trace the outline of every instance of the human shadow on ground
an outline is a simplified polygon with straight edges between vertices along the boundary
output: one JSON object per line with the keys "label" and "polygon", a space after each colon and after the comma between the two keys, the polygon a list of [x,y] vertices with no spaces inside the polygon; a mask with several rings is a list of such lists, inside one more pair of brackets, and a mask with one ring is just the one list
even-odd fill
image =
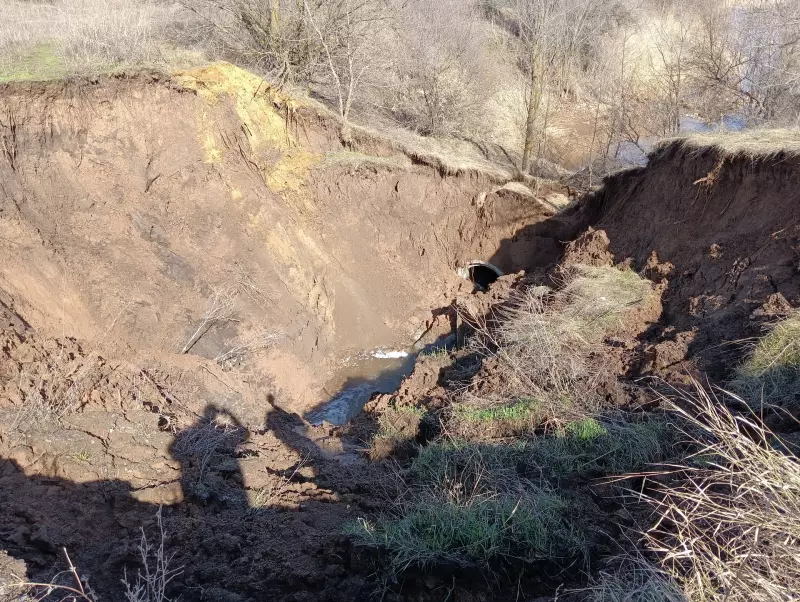
{"label": "human shadow on ground", "polygon": [[[177,433],[168,451],[182,466],[179,480],[150,487],[179,487],[184,501],[166,505],[148,502],[148,487],[133,488],[127,480],[114,478],[83,483],[29,472],[13,458],[0,459],[0,549],[27,564],[27,580],[48,582],[56,576],[56,582],[75,588],[64,550],[99,600],[124,600],[123,577],[133,584],[142,565],[140,545],[144,534],[151,547],[147,560],[151,570],[157,567],[160,541],[157,513],[163,518],[165,557],[171,568],[180,570],[168,586],[169,599],[229,602],[256,600],[353,600],[370,598],[365,576],[351,570],[347,541],[342,535],[342,526],[358,517],[358,507],[343,502],[333,487],[344,480],[324,476],[325,459],[314,443],[294,430],[303,421],[273,405],[266,414],[264,431],[249,433],[231,413],[210,404],[192,425]],[[263,482],[247,489],[242,462],[263,463],[258,473]],[[259,447],[247,442],[250,435],[260,435]],[[14,577],[0,574],[0,584]]]}

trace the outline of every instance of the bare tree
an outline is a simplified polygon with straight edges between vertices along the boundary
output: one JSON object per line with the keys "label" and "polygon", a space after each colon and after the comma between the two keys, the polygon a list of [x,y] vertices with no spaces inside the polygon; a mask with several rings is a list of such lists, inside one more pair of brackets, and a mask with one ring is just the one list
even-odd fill
{"label": "bare tree", "polygon": [[676,0],[667,9],[662,11],[648,33],[653,42],[655,57],[651,57],[651,69],[657,83],[656,98],[659,110],[664,116],[664,125],[658,133],[677,134],[681,126],[681,119],[685,102],[685,90],[690,61],[689,53],[695,26],[695,17],[688,0]]}
{"label": "bare tree", "polygon": [[394,18],[393,12],[388,3],[381,0],[318,0],[313,7],[309,1],[304,2],[305,17],[321,48],[328,74],[333,83],[340,116],[347,122],[355,99],[375,72],[387,67],[388,58],[381,50],[383,36],[389,35]]}
{"label": "bare tree", "polygon": [[693,49],[692,64],[695,93],[704,100],[707,112],[715,112],[720,116],[732,112],[757,121],[796,121],[800,112],[800,5],[794,0],[763,0],[735,6],[710,0],[700,6],[700,35]]}
{"label": "bare tree", "polygon": [[480,131],[486,119],[485,112],[487,102],[495,90],[497,79],[483,24],[479,21],[480,15],[470,0],[410,0],[403,3],[400,13],[398,54],[401,58],[396,65],[396,80],[391,89],[390,97],[393,115],[404,125],[426,135],[474,135]]}
{"label": "bare tree", "polygon": [[607,9],[611,4],[606,0],[509,0],[501,5],[491,4],[491,10],[497,11],[518,41],[519,63],[527,76],[526,115],[524,138],[520,167],[524,173],[529,171],[534,158],[537,125],[543,98],[552,84],[563,92],[569,88],[567,81],[572,70],[578,67],[580,57],[599,28],[604,25]]}

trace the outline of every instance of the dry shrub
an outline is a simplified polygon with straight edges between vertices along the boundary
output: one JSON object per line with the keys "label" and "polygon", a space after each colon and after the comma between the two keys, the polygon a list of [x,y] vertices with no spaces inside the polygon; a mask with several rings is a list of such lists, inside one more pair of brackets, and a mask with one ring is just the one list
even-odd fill
{"label": "dry shrub", "polygon": [[497,317],[498,327],[479,326],[478,341],[482,341],[485,353],[495,349],[506,385],[500,396],[504,398],[533,399],[538,408],[545,408],[552,420],[570,420],[597,409],[602,401],[598,388],[601,383],[616,378],[602,354],[604,338],[624,326],[626,311],[646,302],[654,293],[651,283],[630,270],[610,267],[596,267],[577,265],[566,274],[562,288],[554,291],[546,287],[533,287],[523,290]]}
{"label": "dry shrub", "polygon": [[724,404],[727,392],[716,395],[695,383],[695,393],[680,394],[678,401],[668,402],[674,411],[685,420],[700,450],[693,463],[706,465],[699,468],[686,468],[687,481],[682,485],[669,484],[661,486],[661,499],[650,499],[662,517],[647,536],[654,549],[662,555],[665,564],[681,582],[686,595],[693,602],[772,602],[796,600],[800,583],[800,460],[789,452],[755,417],[733,414]]}
{"label": "dry shrub", "polygon": [[102,359],[96,356],[88,358],[80,357],[71,360],[67,358],[68,347],[59,341],[60,353],[39,363],[32,363],[20,371],[15,383],[20,400],[9,431],[26,432],[35,427],[49,426],[78,411],[88,403],[97,385],[107,373]]}
{"label": "dry shrub", "polygon": [[[173,562],[174,554],[169,554],[166,549],[167,535],[163,525],[161,508],[155,513],[158,532],[157,544],[151,544],[143,528],[138,550],[141,563],[134,579],[130,579],[125,569],[121,582],[125,589],[125,602],[170,602],[171,598],[167,596],[168,587],[172,581],[183,573],[183,567],[175,567]],[[100,602],[100,598],[91,586],[87,575],[80,574],[78,567],[73,564],[65,547],[61,549],[68,568],[56,574],[48,583],[29,582],[19,579],[7,584],[0,583],[0,599],[4,602]]]}

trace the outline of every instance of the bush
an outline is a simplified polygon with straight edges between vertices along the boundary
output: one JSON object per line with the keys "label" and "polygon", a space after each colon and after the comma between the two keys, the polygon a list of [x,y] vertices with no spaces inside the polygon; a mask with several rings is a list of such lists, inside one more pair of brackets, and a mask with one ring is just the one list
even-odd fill
{"label": "bush", "polygon": [[[479,326],[478,339],[483,341],[484,353],[497,355],[506,385],[500,396],[500,406],[508,405],[507,398],[533,399],[537,408],[535,414],[540,420],[546,417],[557,423],[581,418],[599,408],[603,404],[602,383],[616,380],[616,375],[603,353],[603,340],[625,326],[627,312],[656,298],[652,284],[629,269],[583,266],[572,267],[561,289],[554,291],[546,287],[531,287],[521,292],[497,316],[498,327]],[[463,415],[485,415],[493,404],[485,399],[464,398]]]}

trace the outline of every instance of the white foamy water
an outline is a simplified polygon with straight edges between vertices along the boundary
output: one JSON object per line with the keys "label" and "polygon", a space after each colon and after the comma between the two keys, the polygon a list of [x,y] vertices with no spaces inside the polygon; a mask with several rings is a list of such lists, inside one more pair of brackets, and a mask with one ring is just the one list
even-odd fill
{"label": "white foamy water", "polygon": [[390,351],[378,350],[372,354],[372,357],[379,359],[397,359],[409,357],[409,353],[405,351]]}

